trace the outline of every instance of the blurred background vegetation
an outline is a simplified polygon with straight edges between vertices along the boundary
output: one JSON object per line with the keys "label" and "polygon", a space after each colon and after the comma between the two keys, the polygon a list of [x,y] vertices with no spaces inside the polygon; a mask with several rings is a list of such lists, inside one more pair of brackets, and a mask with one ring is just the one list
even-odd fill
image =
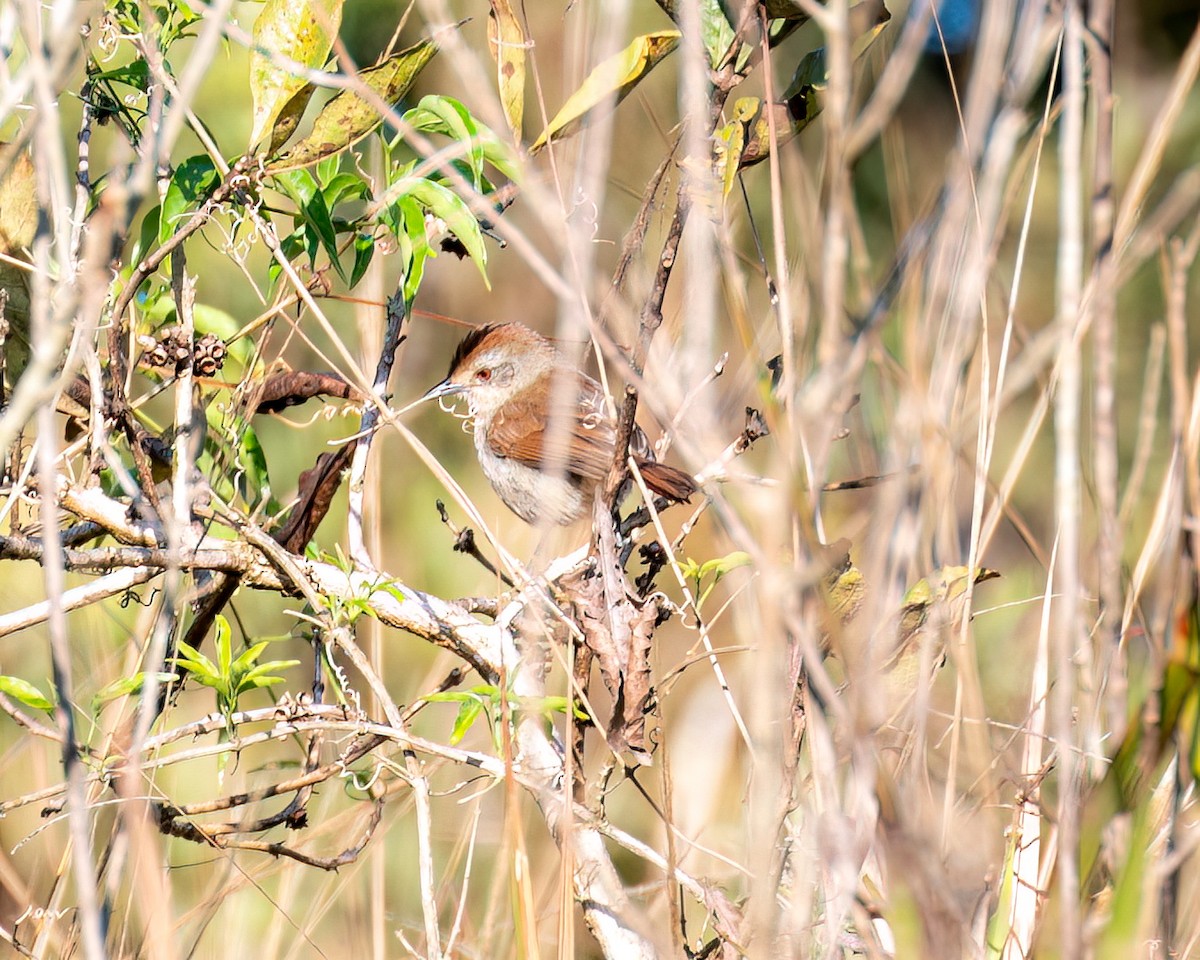
{"label": "blurred background vegetation", "polygon": [[[681,551],[700,562],[752,548],[755,564],[729,572],[707,602],[711,640],[760,754],[745,744],[714,674],[697,654],[695,618],[677,616],[657,633],[653,658],[658,701],[655,767],[608,783],[607,820],[666,851],[665,805],[681,864],[746,909],[746,956],[1021,956],[1004,945],[1004,894],[1019,803],[1041,787],[1043,892],[1033,913],[1038,956],[1200,956],[1193,770],[1198,773],[1193,513],[1197,328],[1195,316],[1200,98],[1190,81],[1200,3],[1115,3],[1112,56],[1114,196],[1120,205],[1166,105],[1179,102],[1108,286],[1116,304],[1115,420],[1121,494],[1121,608],[1100,621],[1090,329],[1083,332],[1079,540],[1081,644],[1065,677],[1038,639],[1062,645],[1060,621],[1042,625],[1052,557],[1063,525],[1053,416],[1027,427],[1057,382],[1064,226],[1060,207],[1063,83],[1052,49],[1023,96],[1012,156],[994,155],[990,123],[975,126],[978,163],[963,165],[964,125],[981,57],[1016,62],[1022,49],[980,49],[987,17],[1015,19],[1032,5],[946,1],[885,128],[848,167],[844,309],[828,316],[828,231],[839,194],[824,116],[743,176],[724,202],[694,211],[687,230],[710,240],[685,248],[668,289],[643,391],[678,420],[676,461],[698,470],[741,432],[746,406],[763,409],[773,433],[738,461]],[[392,796],[374,839],[357,861],[332,874],[261,853],[224,851],[161,837],[172,947],[152,944],[138,877],[122,871],[114,807],[98,803],[91,817],[114,956],[400,957],[422,941],[415,815],[401,776],[376,768]],[[619,305],[600,310],[646,185],[675,142],[687,61],[676,54],[639,82],[602,131],[522,160],[527,190],[503,217],[570,284],[572,237],[590,244],[594,282],[582,294],[620,345],[628,348],[673,211],[674,182],[650,208],[646,240]],[[563,884],[566,871],[534,803],[445,763],[431,770],[436,888],[445,930],[460,929],[452,956],[600,956]],[[401,408],[444,377],[454,344],[477,323],[518,319],[590,358],[578,312],[517,249],[488,241],[487,283],[472,261],[441,252],[428,265],[388,390]],[[368,508],[378,568],[401,583],[445,598],[500,595],[498,578],[459,553],[434,504],[444,499],[456,524],[470,523],[401,434],[383,428],[373,449]],[[416,42],[435,24],[469,18],[409,92],[401,111],[431,93],[455,98],[499,133],[504,130],[487,43],[487,3],[352,0],[341,23],[344,71]],[[530,60],[522,143],[525,149],[598,60],[635,37],[673,25],[657,4],[580,1],[524,5]],[[0,926],[38,956],[78,955],[65,816],[31,803],[0,819]],[[862,652],[897,615],[907,590],[940,567],[976,565],[999,572],[937,626],[952,648],[948,664],[917,692],[919,734],[872,714],[882,667]],[[298,370],[342,369],[336,339],[370,372],[401,258],[381,252],[353,292],[334,279],[320,302],[333,327],[265,335],[266,357]],[[149,584],[134,603],[105,602],[71,613],[68,630],[80,716],[97,690],[134,672],[157,611]],[[541,562],[583,543],[587,534],[536,531],[509,514],[485,482],[460,422],[430,405],[402,416],[463,488],[508,551]],[[315,457],[358,429],[358,410],[322,399],[254,421],[278,504],[288,503]],[[226,313],[237,328],[261,314],[270,258],[261,241],[235,253],[216,223],[187,245],[198,303]],[[234,37],[218,46],[191,105],[227,160],[244,151],[252,126],[247,44]],[[705,908],[664,882],[661,870],[616,844],[610,851],[647,936],[668,956],[682,909],[689,951],[712,939]],[[243,590],[230,607],[237,643],[273,639],[269,659],[299,659],[283,685],[247,697],[253,706],[307,686],[312,647],[295,635],[297,600]],[[460,664],[451,653],[363,618],[356,626],[395,702],[411,705]],[[215,756],[157,770],[155,789],[180,804],[255,786],[298,764],[295,745],[226,762]],[[0,716],[1,804],[63,780],[58,748]],[[815,546],[844,539],[868,596],[850,624],[817,628]],[[789,759],[778,682],[787,661],[820,647],[837,702],[805,688],[807,717],[824,732]],[[329,780],[310,805],[304,846],[334,852],[361,829],[364,787]],[[1038,666],[1049,658],[1050,685],[1073,691],[1070,743],[1051,728],[1036,781],[1022,766]],[[1055,746],[1074,753],[1079,827],[1067,852],[1083,875],[1072,915],[1054,869],[1062,794]],[[917,3],[888,2],[893,20],[855,65],[848,120],[869,100]],[[0,672],[50,689],[53,669],[44,626],[0,638]],[[949,196],[993,161],[1002,167],[996,230],[972,235],[976,212],[945,208]],[[883,305],[855,379],[814,411],[813,383],[850,359],[854,323]],[[1,561],[2,614],[46,597],[39,567]],[[770,52],[776,97],[806,54],[826,42],[811,22]],[[781,283],[801,355],[779,391],[766,364],[787,348],[770,282]],[[1123,741],[1140,760],[1154,795],[1120,795],[1107,772]],[[82,66],[61,81],[60,130],[69,157],[81,121]],[[536,931],[521,932],[510,868],[516,845],[529,860]],[[130,159],[119,128],[109,123],[91,136],[94,178]],[[76,735],[95,746],[130,722],[134,705],[116,701]],[[330,556],[346,542],[347,506],[344,488],[312,540]],[[414,734],[448,741],[457,706],[433,702],[413,719]],[[212,691],[191,685],[173,706],[172,727],[213,712]],[[765,838],[759,816],[768,790],[788,793],[785,830]],[[1169,663],[1185,666],[1175,726],[1162,724]],[[36,5],[14,0],[0,14],[7,38],[28,30]],[[1095,103],[1089,99],[1080,208],[1089,211]],[[981,395],[993,402],[994,444],[980,476]],[[31,108],[5,97],[2,138],[17,138]],[[1005,355],[1013,378],[1001,401],[979,386]],[[100,51],[103,6],[70,11],[92,25],[84,44]],[[806,444],[819,432],[839,438],[812,474]],[[1001,502],[1004,514],[985,543],[973,543],[979,517]],[[169,156],[175,165],[206,148],[186,129]],[[754,883],[786,851],[781,884],[765,896]],[[488,726],[475,724],[462,746],[497,754]],[[814,495],[812,485],[884,476],[884,482]],[[588,160],[606,156],[599,196],[586,189]],[[8,78],[19,75],[24,39],[5,43]],[[261,5],[235,2],[231,16],[248,31]],[[970,308],[957,301],[975,269],[986,272]],[[761,66],[733,96],[765,96]],[[1049,4],[1044,38],[1054,38],[1065,5]],[[169,52],[176,73],[190,61],[191,39]],[[964,225],[960,261],[948,257],[957,216]],[[1097,251],[1090,235],[1081,254],[1090,277]],[[696,291],[707,295],[708,321],[696,321]],[[380,159],[364,147],[360,167],[371,175]],[[654,438],[664,425],[643,411],[640,420]],[[591,774],[601,768],[602,738],[594,737]],[[698,386],[725,351],[724,374]],[[804,648],[797,620],[822,641]],[[1010,347],[1004,325],[1014,288]],[[659,585],[682,603],[671,577]]]}

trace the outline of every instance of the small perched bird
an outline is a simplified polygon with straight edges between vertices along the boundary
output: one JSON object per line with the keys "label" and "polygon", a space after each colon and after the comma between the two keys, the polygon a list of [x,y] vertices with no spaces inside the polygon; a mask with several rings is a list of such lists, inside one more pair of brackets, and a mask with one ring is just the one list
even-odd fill
{"label": "small perched bird", "polygon": [[[618,426],[608,414],[602,389],[594,379],[569,366],[549,340],[518,322],[482,326],[469,333],[456,348],[447,377],[424,395],[423,400],[464,395],[474,427],[475,446],[482,470],[503,502],[526,522],[568,524],[583,516],[614,460]],[[673,501],[685,501],[697,489],[693,478],[681,470],[656,462],[645,434],[635,426],[629,448],[649,490]]]}

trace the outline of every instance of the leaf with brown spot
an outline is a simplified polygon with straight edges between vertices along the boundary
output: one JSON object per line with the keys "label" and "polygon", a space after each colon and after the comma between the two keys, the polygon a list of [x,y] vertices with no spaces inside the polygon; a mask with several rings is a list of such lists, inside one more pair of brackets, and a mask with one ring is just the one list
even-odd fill
{"label": "leaf with brown spot", "polygon": [[342,152],[372,132],[382,121],[383,117],[376,105],[378,99],[390,106],[401,100],[412,86],[416,78],[438,50],[437,42],[426,39],[359,73],[357,78],[373,95],[369,101],[353,89],[344,90],[328,102],[317,115],[312,131],[281,156],[267,163],[267,173],[276,173],[305,167]]}
{"label": "leaf with brown spot", "polygon": [[491,0],[491,10],[488,22],[488,33],[489,45],[497,62],[497,75],[501,104],[515,143],[520,144],[522,137],[525,80],[526,38],[520,21],[516,15],[509,0]]}
{"label": "leaf with brown spot", "polygon": [[271,135],[266,152],[267,156],[274,155],[295,132],[316,89],[315,84],[308,83],[292,96],[284,106],[272,127]]}
{"label": "leaf with brown spot", "polygon": [[250,141],[251,148],[260,143],[289,103],[309,82],[304,76],[280,61],[285,58],[311,70],[321,70],[328,57],[340,25],[344,0],[267,0],[254,23],[250,67],[250,87],[253,104],[253,126]]}

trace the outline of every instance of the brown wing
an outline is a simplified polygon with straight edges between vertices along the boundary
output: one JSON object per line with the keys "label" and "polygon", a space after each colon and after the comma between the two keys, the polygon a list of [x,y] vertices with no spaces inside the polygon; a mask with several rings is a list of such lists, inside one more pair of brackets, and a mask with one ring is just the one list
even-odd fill
{"label": "brown wing", "polygon": [[599,482],[606,476],[612,462],[616,430],[604,407],[603,396],[598,384],[585,375],[577,373],[573,391],[563,390],[564,398],[573,401],[563,413],[563,422],[554,422],[552,431],[541,412],[550,408],[552,383],[540,383],[503,407],[492,420],[488,433],[488,445],[495,455],[521,462],[536,468],[563,472],[579,481]]}

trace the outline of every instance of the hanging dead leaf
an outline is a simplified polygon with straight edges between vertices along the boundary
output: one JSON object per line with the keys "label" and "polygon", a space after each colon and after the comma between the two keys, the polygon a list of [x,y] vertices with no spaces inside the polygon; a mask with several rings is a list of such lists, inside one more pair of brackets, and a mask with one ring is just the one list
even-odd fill
{"label": "hanging dead leaf", "polygon": [[621,102],[648,73],[679,44],[680,31],[671,30],[647,34],[638,37],[622,51],[607,59],[593,69],[580,87],[565,103],[531,147],[531,153],[536,153],[552,140],[558,141],[574,135],[585,122],[604,110],[611,109]]}
{"label": "hanging dead leaf", "polygon": [[357,440],[345,444],[336,451],[321,454],[312,468],[301,473],[298,484],[297,499],[284,525],[274,536],[289,552],[300,553],[314,536],[318,527],[328,512],[334,497],[351,462],[352,456],[357,444]]}
{"label": "hanging dead leaf", "polygon": [[524,102],[526,36],[509,0],[492,0],[488,24],[489,45],[497,62],[498,87],[503,110],[515,143],[520,144],[522,137]]}
{"label": "hanging dead leaf", "polygon": [[362,399],[361,392],[339,375],[331,372],[289,371],[270,375],[262,383],[255,397],[255,414],[279,413],[290,407],[302,404],[313,397],[333,397],[358,401]]}
{"label": "hanging dead leaf", "polygon": [[659,599],[654,596],[641,606],[633,608],[628,659],[624,666],[622,683],[614,707],[614,715],[606,738],[619,756],[627,752],[642,765],[651,763],[650,745],[646,736],[646,718],[652,707],[653,697],[651,657],[654,633],[660,612]]}
{"label": "hanging dead leaf", "polygon": [[613,714],[605,727],[608,744],[619,755],[644,765],[652,761],[645,733],[645,721],[652,697],[650,653],[660,611],[657,598],[642,602],[623,594],[618,604],[609,606],[602,577],[581,572],[563,577],[559,585],[570,602],[573,618],[580,629],[587,651],[594,656],[602,679],[614,701]]}
{"label": "hanging dead leaf", "polygon": [[250,85],[253,104],[253,120],[250,144],[252,148],[263,140],[287,105],[310,82],[285,62],[284,58],[313,70],[322,69],[328,57],[340,25],[344,0],[267,0],[254,24],[253,33],[254,46],[250,57]]}
{"label": "hanging dead leaf", "polygon": [[[382,117],[373,100],[369,101],[353,90],[344,90],[328,102],[317,116],[311,132],[284,154],[266,164],[267,173],[276,173],[308,166],[345,150],[366,136],[381,123]],[[359,80],[384,103],[391,105],[397,102],[408,92],[419,73],[437,52],[438,46],[433,40],[426,39],[359,73]]]}

